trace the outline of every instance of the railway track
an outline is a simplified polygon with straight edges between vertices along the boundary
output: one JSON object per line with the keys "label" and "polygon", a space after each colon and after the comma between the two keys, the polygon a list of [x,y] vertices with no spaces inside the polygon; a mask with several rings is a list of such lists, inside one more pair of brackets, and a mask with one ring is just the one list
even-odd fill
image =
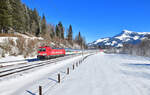
{"label": "railway track", "polygon": [[10,75],[18,73],[29,70],[35,68],[47,65],[61,61],[69,58],[77,56],[78,55],[73,55],[69,56],[61,57],[53,59],[38,63],[26,65],[25,66],[21,66],[9,69],[1,71],[0,72],[0,78]]}

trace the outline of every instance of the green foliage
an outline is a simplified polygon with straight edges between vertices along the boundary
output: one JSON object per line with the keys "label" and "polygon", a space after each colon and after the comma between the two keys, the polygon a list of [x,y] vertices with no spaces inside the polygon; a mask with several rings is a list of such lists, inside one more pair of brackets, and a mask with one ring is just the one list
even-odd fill
{"label": "green foliage", "polygon": [[59,33],[59,35],[61,39],[64,39],[64,28],[61,22],[59,22],[58,26],[60,35]]}
{"label": "green foliage", "polygon": [[9,27],[13,26],[12,25],[12,17],[10,13],[11,13],[11,8],[9,0],[0,0],[0,32],[3,32],[1,31],[6,32],[7,32]]}
{"label": "green foliage", "polygon": [[71,43],[72,43],[73,38],[73,34],[72,27],[70,24],[67,36],[68,41]]}
{"label": "green foliage", "polygon": [[56,33],[56,37],[59,37],[60,32],[57,24],[55,29]]}
{"label": "green foliage", "polygon": [[[34,9],[32,13],[32,19],[33,17],[32,21],[32,25],[30,26],[34,26],[34,31],[31,31],[37,36],[39,36],[40,32],[40,21],[38,13],[36,9]],[[44,33],[45,31],[44,29],[45,29],[47,28],[45,28],[46,26],[46,22],[45,15],[42,20],[43,22],[42,23],[44,24],[44,28],[43,30],[44,30]],[[43,26],[42,25],[42,27],[43,27]],[[31,29],[32,29],[32,28],[31,27]]]}
{"label": "green foliage", "polygon": [[27,5],[22,4],[20,0],[0,0],[0,14],[1,12],[0,17],[0,30],[2,30],[6,32],[6,30],[9,30],[9,28],[13,28],[16,32],[25,33],[25,32],[29,32],[36,35],[39,35],[40,31],[40,16],[39,16],[37,11],[35,8],[33,11],[27,7],[25,6]]}
{"label": "green foliage", "polygon": [[50,31],[50,36],[53,40],[55,37],[56,36],[54,27],[53,26],[50,30],[51,32]]}
{"label": "green foliage", "polygon": [[25,29],[25,19],[24,10],[25,10],[20,0],[10,0],[10,3],[12,7],[12,14],[11,12],[12,17],[12,21],[13,25],[12,28],[16,31],[22,33],[26,32],[24,31]]}
{"label": "green foliage", "polygon": [[41,31],[42,29],[41,33],[42,35],[46,34],[47,31],[46,20],[45,16],[43,15],[41,23]]}
{"label": "green foliage", "polygon": [[56,24],[55,32],[56,30],[56,37],[61,38],[59,39],[64,39],[64,28],[61,22],[59,22],[57,26]]}
{"label": "green foliage", "polygon": [[[45,37],[45,38],[50,40],[65,41],[66,38],[67,39],[69,43],[73,45],[73,35],[72,26],[70,25],[68,30],[67,31],[67,37],[65,38],[64,35],[65,29],[62,23],[63,22],[59,22],[56,26],[54,25],[49,25],[46,23],[46,19],[44,15],[43,14],[42,19],[39,15],[37,10],[35,9],[33,9],[33,10],[29,8],[24,4],[22,4],[21,0],[0,0],[0,32],[6,33],[11,29],[13,31],[22,33],[31,34],[36,36],[40,36]],[[80,37],[80,33],[78,36],[78,39],[76,41],[80,46],[82,41],[83,44],[84,42],[84,38]]]}

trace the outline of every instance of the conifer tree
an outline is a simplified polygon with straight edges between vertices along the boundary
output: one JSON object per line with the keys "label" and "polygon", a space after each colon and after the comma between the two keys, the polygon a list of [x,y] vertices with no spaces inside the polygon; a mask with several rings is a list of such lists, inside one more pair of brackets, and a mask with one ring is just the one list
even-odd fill
{"label": "conifer tree", "polygon": [[[36,11],[35,7],[33,11],[31,11],[31,16],[30,14],[31,20],[31,26],[32,34],[37,35],[35,36],[39,36],[40,32],[40,20],[37,10]],[[42,20],[43,21],[42,24],[46,23],[45,16],[44,16]],[[44,26],[43,25],[43,27],[44,27]]]}
{"label": "conifer tree", "polygon": [[77,44],[81,46],[82,42],[82,39],[80,31],[79,32],[78,34],[75,38],[75,40]]}
{"label": "conifer tree", "polygon": [[29,31],[30,30],[30,26],[29,19],[30,21],[28,10],[28,8],[23,4],[24,11],[25,21],[25,32]]}
{"label": "conifer tree", "polygon": [[55,26],[54,26],[50,24],[48,24],[47,27],[48,32],[50,39],[56,38],[55,37]]}
{"label": "conifer tree", "polygon": [[60,32],[57,24],[55,28],[56,37],[59,37]]}
{"label": "conifer tree", "polygon": [[46,19],[44,15],[43,15],[41,23],[41,31],[42,29],[41,34],[43,34],[41,35],[46,34],[47,30],[46,26],[47,28],[46,23]]}
{"label": "conifer tree", "polygon": [[62,39],[64,39],[64,28],[61,22],[60,21],[58,25],[59,31],[59,37]]}
{"label": "conifer tree", "polygon": [[18,32],[24,33],[25,29],[25,19],[24,10],[26,9],[24,9],[22,4],[20,0],[10,0],[10,3],[12,7],[12,17],[13,29],[14,29]]}
{"label": "conifer tree", "polygon": [[73,34],[72,27],[70,24],[67,36],[68,41],[71,43],[72,43],[73,38]]}
{"label": "conifer tree", "polygon": [[75,41],[81,48],[85,48],[86,46],[86,42],[84,37],[82,37],[80,32],[80,30],[78,34],[75,38]]}
{"label": "conifer tree", "polygon": [[12,17],[10,13],[11,13],[11,6],[9,0],[0,0],[0,32],[7,33],[9,27],[11,27],[12,23]]}

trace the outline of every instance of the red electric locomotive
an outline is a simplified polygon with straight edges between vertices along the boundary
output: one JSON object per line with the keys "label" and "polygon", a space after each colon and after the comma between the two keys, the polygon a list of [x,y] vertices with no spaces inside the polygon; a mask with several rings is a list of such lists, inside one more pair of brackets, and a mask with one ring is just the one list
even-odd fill
{"label": "red electric locomotive", "polygon": [[39,59],[43,59],[54,58],[60,56],[64,56],[65,54],[65,49],[61,49],[57,48],[54,49],[49,46],[42,46],[44,47],[39,47],[38,54],[37,58]]}

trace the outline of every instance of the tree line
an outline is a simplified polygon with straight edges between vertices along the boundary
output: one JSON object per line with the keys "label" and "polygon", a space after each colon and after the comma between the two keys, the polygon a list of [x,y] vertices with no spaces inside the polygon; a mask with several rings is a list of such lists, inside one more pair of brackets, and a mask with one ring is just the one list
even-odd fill
{"label": "tree line", "polygon": [[[59,22],[57,25],[47,24],[46,18],[44,14],[43,13],[42,18],[39,14],[36,8],[32,9],[31,9],[20,1],[21,0],[0,0],[0,33],[10,33],[17,32],[25,34],[30,34],[34,35],[38,37],[42,37],[49,40],[67,40],[72,46],[74,42],[75,43],[79,44],[81,47],[85,47],[86,45],[85,38],[81,36],[81,35],[80,31],[74,40],[73,35],[72,25],[69,25],[69,28],[65,30],[65,27],[63,26],[62,22]],[[66,30],[67,34],[65,38],[64,34]]]}
{"label": "tree line", "polygon": [[150,46],[150,35],[146,35],[148,36],[144,36],[147,38],[142,39],[140,43],[136,44],[127,44],[127,43],[122,45],[124,46],[121,48],[120,49],[120,53],[124,53],[134,55],[141,56],[145,56],[150,57],[150,48],[149,50]]}

